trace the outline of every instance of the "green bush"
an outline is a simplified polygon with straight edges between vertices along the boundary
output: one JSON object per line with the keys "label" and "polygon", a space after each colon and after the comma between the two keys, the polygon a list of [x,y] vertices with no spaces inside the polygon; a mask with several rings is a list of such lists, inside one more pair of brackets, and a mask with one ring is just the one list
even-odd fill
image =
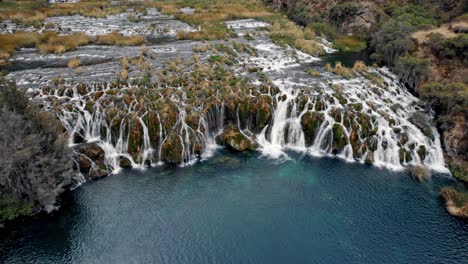
{"label": "green bush", "polygon": [[462,83],[451,83],[447,85],[442,84],[437,82],[432,82],[423,85],[419,90],[420,95],[421,99],[428,101],[433,109],[438,113],[445,114],[463,109],[468,109],[468,86]]}
{"label": "green bush", "polygon": [[33,210],[33,203],[29,201],[25,202],[18,198],[14,196],[4,196],[0,198],[0,223],[8,220],[12,220],[20,216],[27,216],[32,214]]}
{"label": "green bush", "polygon": [[468,173],[463,166],[463,165],[460,164],[455,162],[452,162],[449,166],[449,168],[453,176],[457,179],[463,182],[468,183]]}
{"label": "green bush", "polygon": [[435,34],[430,37],[431,48],[434,52],[439,58],[454,59],[460,59],[464,64],[468,64],[468,34],[462,34],[456,37],[451,38],[447,39],[443,39],[439,34]]}
{"label": "green bush", "polygon": [[409,51],[413,49],[413,43],[411,39],[411,34],[414,29],[410,24],[396,21],[392,20],[384,24],[381,29],[373,34],[372,38],[371,45],[375,52],[370,57],[379,63],[385,64],[388,66],[394,65],[398,57],[407,55]]}
{"label": "green bush", "polygon": [[393,10],[391,14],[393,18],[397,21],[410,24],[412,26],[417,29],[425,28],[437,24],[437,20],[435,19],[435,15],[430,8],[420,5],[415,5],[409,4],[411,5],[404,5],[397,8]]}

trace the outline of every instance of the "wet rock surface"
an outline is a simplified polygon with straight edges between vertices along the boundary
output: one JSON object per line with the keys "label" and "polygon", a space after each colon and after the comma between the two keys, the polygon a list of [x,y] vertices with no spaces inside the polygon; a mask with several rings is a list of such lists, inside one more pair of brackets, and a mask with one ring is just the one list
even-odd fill
{"label": "wet rock surface", "polygon": [[[438,132],[429,124],[421,125],[409,118],[420,111],[417,105],[418,100],[410,94],[386,68],[368,68],[359,71],[349,70],[352,74],[346,77],[323,70],[324,63],[319,59],[288,47],[274,45],[266,33],[258,28],[265,27],[265,23],[252,20],[229,21],[226,25],[236,31],[237,38],[227,40],[203,42],[195,41],[173,41],[151,44],[144,47],[86,46],[62,55],[39,55],[34,49],[23,49],[11,58],[10,73],[7,78],[16,80],[20,87],[27,90],[32,99],[43,107],[56,112],[70,135],[70,144],[79,149],[79,160],[82,170],[91,178],[100,178],[122,167],[143,167],[163,162],[189,164],[195,160],[208,157],[216,142],[238,151],[256,148],[266,155],[276,158],[285,158],[289,149],[315,155],[335,155],[344,159],[398,169],[410,163],[421,164],[437,170],[445,170]],[[81,66],[75,69],[66,66],[71,58],[80,58]],[[180,22],[168,18],[167,23],[177,28]],[[310,75],[310,69],[320,74]]]}
{"label": "wet rock surface", "polygon": [[148,8],[145,13],[140,13],[130,10],[127,12],[115,15],[110,15],[105,18],[99,18],[85,17],[80,15],[48,17],[44,20],[42,28],[29,27],[25,27],[9,21],[0,22],[0,33],[12,33],[18,31],[30,31],[39,32],[52,31],[67,35],[76,32],[83,32],[91,36],[101,35],[116,32],[120,33],[125,36],[143,35],[149,38],[165,38],[170,37],[174,39],[178,31],[195,31],[195,29],[180,21],[175,20],[173,16],[163,15],[156,9],[152,8]]}
{"label": "wet rock surface", "polygon": [[232,125],[229,125],[217,139],[218,143],[231,149],[238,151],[244,151],[252,148],[253,147],[248,137],[247,137],[243,134],[241,132],[236,126]]}

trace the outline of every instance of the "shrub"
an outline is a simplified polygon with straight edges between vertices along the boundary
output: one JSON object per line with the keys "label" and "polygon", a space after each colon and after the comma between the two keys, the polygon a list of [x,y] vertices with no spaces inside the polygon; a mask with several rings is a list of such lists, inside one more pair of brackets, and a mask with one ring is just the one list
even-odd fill
{"label": "shrub", "polygon": [[461,83],[451,83],[447,85],[442,84],[437,82],[430,82],[432,83],[427,83],[421,86],[419,90],[420,97],[424,100],[429,102],[431,106],[437,113],[446,114],[456,110],[456,108],[467,109],[468,105],[468,85]]}
{"label": "shrub", "polygon": [[398,57],[406,55],[413,47],[413,43],[411,39],[411,33],[414,29],[410,24],[394,21],[389,21],[383,25],[381,29],[373,34],[372,38],[371,45],[375,52],[370,56],[379,63],[383,63],[389,66],[393,66]]}
{"label": "shrub", "polygon": [[398,22],[406,23],[417,29],[428,27],[432,25],[436,25],[437,23],[434,12],[432,12],[431,8],[426,7],[421,5],[416,5],[411,4],[407,5],[403,5],[396,7],[390,11],[390,15]]}
{"label": "shrub", "polygon": [[401,80],[403,82],[413,89],[416,89],[423,80],[427,78],[429,71],[429,62],[426,60],[411,56],[407,56],[403,57],[399,57],[395,65],[394,70]]}
{"label": "shrub", "polygon": [[332,7],[330,11],[330,19],[335,25],[339,25],[344,22],[347,18],[353,16],[358,13],[360,8],[361,8],[359,4],[355,3],[344,3],[342,4],[338,4]]}
{"label": "shrub", "polygon": [[28,100],[12,83],[7,83],[2,80],[0,87],[0,120],[1,124],[0,129],[0,184],[0,218],[9,219],[31,213],[32,204],[42,207],[55,204],[58,196],[63,192],[65,187],[72,183],[73,171],[72,153],[67,146],[66,136],[59,120],[52,113],[37,109],[34,105],[30,105]]}
{"label": "shrub", "polygon": [[432,49],[436,55],[440,58],[453,59],[460,59],[464,64],[468,64],[468,34],[460,34],[459,36],[443,40],[442,40],[440,36],[436,35],[431,36],[430,40]]}
{"label": "shrub", "polygon": [[315,22],[317,23],[312,23],[307,26],[306,28],[309,28],[313,30],[316,34],[326,38],[329,39],[335,39],[339,34],[335,26],[331,25],[331,24],[323,22]]}
{"label": "shrub", "polygon": [[461,164],[455,162],[451,162],[449,166],[451,172],[454,177],[459,180],[465,183],[468,183],[468,169]]}

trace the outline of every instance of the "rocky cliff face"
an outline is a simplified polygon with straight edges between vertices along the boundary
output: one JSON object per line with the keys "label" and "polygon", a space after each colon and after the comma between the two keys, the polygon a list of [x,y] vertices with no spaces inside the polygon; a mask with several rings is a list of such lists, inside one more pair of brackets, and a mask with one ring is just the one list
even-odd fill
{"label": "rocky cliff face", "polygon": [[341,0],[329,1],[321,1],[301,0],[297,1],[281,0],[274,0],[270,3],[277,10],[286,12],[293,20],[300,24],[305,25],[310,23],[326,21],[337,26],[342,33],[347,33],[366,34],[373,31],[377,28],[377,24],[383,20],[385,16],[380,7],[383,1],[345,1]]}

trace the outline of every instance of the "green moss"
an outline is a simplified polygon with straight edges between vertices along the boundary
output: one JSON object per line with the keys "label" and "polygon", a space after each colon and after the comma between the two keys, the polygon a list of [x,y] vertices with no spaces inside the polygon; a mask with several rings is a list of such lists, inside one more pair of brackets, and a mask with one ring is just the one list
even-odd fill
{"label": "green moss", "polygon": [[338,38],[333,41],[333,46],[340,51],[345,52],[358,52],[366,49],[367,45],[366,41],[362,38],[357,36],[345,36]]}
{"label": "green moss", "polygon": [[410,152],[405,148],[400,148],[399,152],[400,160],[401,163],[407,162],[411,162],[412,161],[412,157]]}
{"label": "green moss", "polygon": [[178,164],[182,162],[182,143],[179,136],[175,133],[171,133],[165,140],[162,146],[161,151],[161,156],[164,161],[175,164]]}
{"label": "green moss", "polygon": [[303,131],[304,131],[306,143],[308,145],[312,145],[314,141],[318,129],[324,120],[324,116],[323,113],[311,112],[309,111],[302,116],[301,121],[301,126]]}
{"label": "green moss", "polygon": [[468,172],[464,167],[462,164],[455,162],[451,162],[449,165],[449,167],[450,171],[455,178],[463,182],[468,184]]}
{"label": "green moss", "polygon": [[14,196],[10,195],[8,196],[4,196],[0,197],[0,223],[4,221],[11,220],[21,216],[27,216],[32,215],[34,203],[29,201],[24,201]]}
{"label": "green moss", "polygon": [[417,151],[417,152],[421,160],[424,161],[425,157],[426,159],[427,152],[426,147],[424,145],[420,145]]}
{"label": "green moss", "polygon": [[348,141],[348,140],[343,130],[343,128],[341,124],[337,123],[335,123],[332,129],[333,133],[332,146],[333,150],[332,150],[334,154],[338,153],[347,145]]}

